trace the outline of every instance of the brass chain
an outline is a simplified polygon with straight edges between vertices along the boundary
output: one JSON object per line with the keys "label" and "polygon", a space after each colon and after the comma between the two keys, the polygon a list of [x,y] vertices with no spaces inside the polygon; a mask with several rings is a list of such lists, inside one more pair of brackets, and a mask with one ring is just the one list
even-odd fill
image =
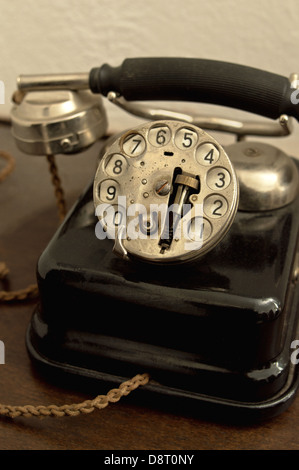
{"label": "brass chain", "polygon": [[[64,193],[56,164],[54,155],[46,156],[49,166],[49,170],[51,174],[52,183],[55,189],[55,193],[58,210],[59,220],[62,221],[66,214],[66,204],[64,196]],[[38,296],[38,288],[36,284],[32,284],[22,289],[11,291],[0,291],[0,302],[21,301],[33,299]],[[0,183],[15,169],[15,160],[9,153],[0,151],[0,157],[4,158],[8,163],[0,173]],[[8,274],[9,270],[4,262],[0,262],[0,280],[5,278]]]}
{"label": "brass chain", "polygon": [[[119,388],[110,390],[106,395],[99,395],[92,400],[86,400],[80,403],[59,406],[55,405],[50,405],[46,406],[42,405],[35,406],[31,405],[10,405],[0,404],[0,415],[11,418],[24,417],[53,417],[76,416],[83,414],[88,414],[92,412],[96,409],[103,409],[107,407],[109,403],[114,403],[119,401],[122,396],[126,396],[132,391],[143,385],[146,385],[149,381],[149,374],[137,374],[135,377],[120,384]],[[55,160],[54,155],[49,155],[47,158],[52,179],[52,183],[55,189],[55,193],[59,218],[61,222],[66,214],[66,205],[64,195]],[[38,286],[34,284],[20,290],[10,291],[0,291],[0,301],[22,301],[34,298],[38,296]],[[0,183],[13,171],[15,165],[15,159],[8,153],[0,151],[0,157],[4,158],[7,162],[6,166],[0,172]],[[9,272],[8,268],[4,262],[0,262],[0,280],[5,278]]]}
{"label": "brass chain", "polygon": [[6,165],[0,172],[0,182],[1,182],[14,170],[15,166],[15,160],[11,154],[4,151],[0,151],[0,158],[2,158],[6,160]]}
{"label": "brass chain", "polygon": [[67,210],[66,209],[66,204],[64,196],[64,191],[63,191],[61,182],[60,178],[58,174],[58,170],[56,164],[54,155],[48,155],[46,156],[49,166],[49,170],[51,174],[52,179],[52,183],[55,189],[56,202],[58,209],[58,213],[60,221],[61,221],[65,218]]}
{"label": "brass chain", "polygon": [[89,414],[98,409],[100,410],[106,408],[109,404],[118,402],[123,396],[127,396],[132,391],[143,385],[145,385],[149,382],[149,378],[148,374],[139,374],[134,377],[120,384],[119,388],[110,390],[106,395],[99,395],[92,400],[86,400],[80,403],[59,406],[55,405],[50,405],[46,406],[42,405],[38,406],[28,405],[21,406],[15,405],[6,405],[0,404],[0,416],[3,416],[11,418],[24,417],[58,417],[77,416],[81,414]]}

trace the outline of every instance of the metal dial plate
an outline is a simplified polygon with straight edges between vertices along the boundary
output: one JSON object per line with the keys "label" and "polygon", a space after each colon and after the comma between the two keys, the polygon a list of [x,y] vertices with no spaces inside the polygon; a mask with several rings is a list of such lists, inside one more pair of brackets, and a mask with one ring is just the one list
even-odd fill
{"label": "metal dial plate", "polygon": [[106,151],[98,166],[94,183],[94,201],[99,222],[96,228],[98,239],[107,237],[115,239],[115,251],[123,257],[134,258],[153,263],[176,263],[192,260],[204,254],[218,244],[231,226],[237,209],[239,196],[237,178],[233,167],[225,151],[214,138],[198,127],[178,121],[163,121],[146,123],[128,131],[116,139]]}

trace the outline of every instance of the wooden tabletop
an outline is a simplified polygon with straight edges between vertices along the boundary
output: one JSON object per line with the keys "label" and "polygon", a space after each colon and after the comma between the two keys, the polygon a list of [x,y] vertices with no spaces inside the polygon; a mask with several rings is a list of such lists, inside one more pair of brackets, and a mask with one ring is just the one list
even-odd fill
{"label": "wooden tabletop", "polygon": [[[152,403],[149,408],[135,404],[131,395],[131,401],[123,397],[119,402],[87,415],[59,418],[0,418],[0,450],[178,450],[260,450],[299,449],[299,395],[289,409],[279,416],[260,424],[248,425],[238,425],[213,421],[183,414],[178,407],[177,413],[161,410]],[[36,261],[57,227],[57,212],[47,165],[45,158],[25,155],[18,151],[11,136],[9,125],[0,126],[0,148],[12,153],[17,161],[15,170],[0,186],[0,261],[5,261],[10,269],[9,282],[4,287],[18,289],[34,282]],[[0,304],[0,339],[5,345],[5,364],[0,364],[0,403],[14,405],[38,405],[76,403],[95,396],[80,391],[60,387],[42,379],[34,368],[27,354],[25,343],[25,334],[36,301],[20,303]],[[83,154],[72,156],[59,156],[57,160],[69,207],[94,175],[99,146],[96,145]],[[0,160],[0,169],[4,166]]]}

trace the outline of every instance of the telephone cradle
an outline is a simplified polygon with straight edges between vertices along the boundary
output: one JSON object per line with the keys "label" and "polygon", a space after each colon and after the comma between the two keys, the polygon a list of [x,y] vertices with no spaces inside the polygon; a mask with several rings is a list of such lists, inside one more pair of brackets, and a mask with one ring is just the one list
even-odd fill
{"label": "telephone cradle", "polygon": [[[298,363],[296,349],[299,337],[298,240],[299,227],[298,162],[274,147],[265,144],[243,140],[224,149],[197,125],[183,122],[181,112],[178,119],[158,116],[154,122],[143,124],[109,141],[99,158],[99,169],[96,176],[71,210],[38,260],[37,275],[40,299],[28,327],[26,342],[29,353],[35,364],[50,378],[88,386],[90,390],[102,393],[139,373],[149,373],[150,382],[133,393],[131,399],[157,407],[168,406],[176,411],[185,410],[217,418],[256,420],[272,418],[282,412],[292,403],[298,388]],[[129,191],[134,176],[140,187],[149,183],[160,157],[165,168],[162,177],[172,190],[160,192],[154,184],[147,193],[133,187],[137,200],[140,194],[182,203],[182,194],[187,194],[190,201],[203,194],[206,225],[202,225],[203,251],[186,259],[174,238],[159,245],[156,253],[146,237],[134,245],[127,240],[115,242],[111,237],[96,237],[95,229],[100,219],[95,211],[95,198],[106,202]],[[124,82],[125,72],[102,66],[102,74],[93,68],[88,85],[95,94],[101,92],[105,97],[113,89],[128,99],[160,99],[156,92],[145,92],[136,78],[133,84]],[[161,58],[162,67],[155,68],[155,62],[146,63],[157,83],[163,84],[161,93],[165,99],[173,99],[160,77],[171,63]],[[44,93],[50,86],[30,76],[31,88],[24,78],[23,88],[29,93]],[[226,209],[227,220],[219,212],[220,203],[212,213],[205,201],[215,195]],[[265,105],[257,98],[258,112],[268,117],[279,117],[284,113],[280,102],[279,111],[266,111]],[[252,111],[252,98],[236,103],[237,97],[230,97],[230,106]],[[129,139],[138,134],[145,142],[139,154],[133,155],[139,144],[128,146]],[[228,105],[228,95],[223,88],[214,101]],[[219,169],[218,180],[209,183],[212,165]],[[254,191],[246,183],[249,174],[254,175]],[[224,188],[224,177],[230,173],[230,189]],[[22,143],[19,128],[14,128],[21,147],[27,152]],[[198,59],[196,63],[203,75],[208,72]],[[230,66],[225,70],[222,64],[218,74],[227,72],[229,82]],[[122,89],[117,91],[117,79],[122,74]],[[186,173],[183,165],[196,157]],[[129,64],[137,75],[138,67],[132,60]],[[270,186],[266,201],[263,184]],[[215,233],[218,238],[209,246],[209,240]],[[215,77],[214,60],[210,80]],[[146,174],[147,161],[153,170]],[[185,90],[180,99],[189,100]],[[204,101],[214,102],[210,93]],[[288,102],[286,114],[293,115]],[[173,95],[178,93],[179,76]],[[227,225],[217,225],[218,217]],[[264,174],[263,180],[258,179],[259,172]],[[148,73],[140,72],[144,80]],[[206,226],[213,227],[205,234]],[[217,164],[210,156],[217,156]]]}

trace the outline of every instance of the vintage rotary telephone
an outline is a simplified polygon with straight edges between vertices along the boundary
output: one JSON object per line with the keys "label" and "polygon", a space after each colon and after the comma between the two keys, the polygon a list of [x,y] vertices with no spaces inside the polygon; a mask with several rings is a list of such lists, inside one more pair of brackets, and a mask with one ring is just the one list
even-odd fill
{"label": "vintage rotary telephone", "polygon": [[[111,385],[140,372],[150,373],[151,381],[139,394],[181,407],[239,416],[270,417],[280,412],[290,404],[298,387],[298,372],[293,349],[298,337],[298,234],[299,226],[298,163],[276,146],[244,139],[248,136],[288,136],[291,117],[298,118],[296,75],[290,79],[256,69],[228,63],[197,59],[163,58],[126,59],[120,67],[104,65],[86,74],[19,76],[19,98],[12,110],[12,130],[19,148],[27,153],[41,155],[79,152],[105,135],[107,122],[100,94],[125,110],[145,119],[144,123],[106,140],[103,146],[94,180],[70,212],[39,259],[37,268],[40,302],[33,315],[27,334],[27,347],[32,358],[49,373],[58,376]],[[209,118],[153,108],[134,102],[146,100],[202,102],[242,109],[278,121],[242,122],[231,119]],[[238,136],[237,142],[224,148],[206,130],[232,132]]]}

